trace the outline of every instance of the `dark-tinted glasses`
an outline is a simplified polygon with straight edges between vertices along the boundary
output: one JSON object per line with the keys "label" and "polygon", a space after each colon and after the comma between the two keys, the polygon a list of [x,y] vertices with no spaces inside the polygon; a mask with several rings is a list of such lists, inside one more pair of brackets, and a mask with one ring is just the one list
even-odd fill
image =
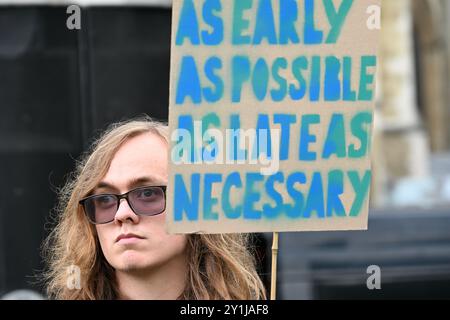
{"label": "dark-tinted glasses", "polygon": [[152,216],[160,214],[165,211],[166,201],[166,186],[147,186],[145,187],[140,187],[129,191],[123,194],[100,194],[89,196],[79,201],[83,208],[90,222],[94,224],[105,224],[113,221],[120,205],[121,199],[126,199],[128,204],[135,214],[145,216]]}

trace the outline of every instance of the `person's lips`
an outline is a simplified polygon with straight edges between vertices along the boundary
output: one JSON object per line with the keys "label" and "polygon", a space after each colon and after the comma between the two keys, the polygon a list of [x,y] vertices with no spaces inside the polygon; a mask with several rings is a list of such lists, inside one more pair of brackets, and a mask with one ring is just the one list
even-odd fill
{"label": "person's lips", "polygon": [[142,239],[144,239],[144,237],[132,233],[129,233],[125,234],[120,234],[116,239],[116,243],[120,242],[121,243],[130,243],[138,241]]}

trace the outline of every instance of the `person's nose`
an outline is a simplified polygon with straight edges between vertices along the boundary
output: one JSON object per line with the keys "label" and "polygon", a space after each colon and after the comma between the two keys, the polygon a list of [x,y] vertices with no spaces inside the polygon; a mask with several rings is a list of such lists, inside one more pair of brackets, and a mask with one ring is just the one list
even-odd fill
{"label": "person's nose", "polygon": [[125,221],[129,221],[133,223],[138,223],[140,219],[138,215],[136,215],[130,206],[127,200],[128,199],[121,199],[119,205],[118,209],[116,213],[114,221],[121,224],[125,222]]}

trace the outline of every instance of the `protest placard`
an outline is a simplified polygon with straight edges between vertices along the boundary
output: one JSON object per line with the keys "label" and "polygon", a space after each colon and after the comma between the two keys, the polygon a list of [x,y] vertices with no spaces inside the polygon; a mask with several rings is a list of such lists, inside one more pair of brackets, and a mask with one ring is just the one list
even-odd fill
{"label": "protest placard", "polygon": [[212,233],[344,230],[359,230],[367,228],[369,196],[371,180],[370,151],[372,131],[379,28],[374,22],[379,16],[380,0],[174,0],[173,6],[169,120],[171,139],[167,206],[169,231],[175,233]]}

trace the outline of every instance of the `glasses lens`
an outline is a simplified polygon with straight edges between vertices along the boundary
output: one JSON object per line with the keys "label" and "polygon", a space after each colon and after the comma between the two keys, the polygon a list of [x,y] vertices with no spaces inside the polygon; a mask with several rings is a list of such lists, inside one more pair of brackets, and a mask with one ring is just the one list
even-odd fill
{"label": "glasses lens", "polygon": [[86,214],[89,216],[90,220],[96,223],[106,223],[114,220],[115,215],[117,210],[117,200],[115,196],[109,195],[101,195],[95,196],[90,198],[85,201],[84,206]]}
{"label": "glasses lens", "polygon": [[144,188],[136,189],[129,194],[129,200],[133,209],[137,214],[144,215],[156,215],[163,212],[165,209],[165,200],[164,191],[159,187],[146,187]]}

